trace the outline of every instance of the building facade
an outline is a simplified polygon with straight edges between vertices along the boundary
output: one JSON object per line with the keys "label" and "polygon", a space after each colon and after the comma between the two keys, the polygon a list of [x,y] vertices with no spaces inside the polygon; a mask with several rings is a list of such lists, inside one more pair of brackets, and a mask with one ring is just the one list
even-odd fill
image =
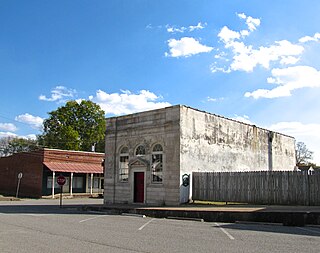
{"label": "building facade", "polygon": [[61,175],[66,178],[66,182],[62,189],[64,193],[68,193],[72,195],[75,193],[85,193],[90,194],[99,193],[103,194],[103,170],[102,161],[104,157],[104,153],[99,153],[50,149],[45,148],[37,151],[17,153],[7,157],[0,158],[0,194],[15,195],[18,181],[18,174],[22,175],[20,182],[19,196],[26,197],[32,197],[39,198],[48,195],[54,195],[60,193],[60,187],[56,181],[57,177]]}
{"label": "building facade", "polygon": [[105,169],[105,192],[104,199],[105,203],[138,203],[164,205],[174,205],[189,201],[191,192],[190,174],[195,171],[207,172],[216,171],[228,171],[293,170],[295,165],[295,141],[292,137],[226,118],[194,109],[186,106],[178,105],[161,109],[107,119]]}

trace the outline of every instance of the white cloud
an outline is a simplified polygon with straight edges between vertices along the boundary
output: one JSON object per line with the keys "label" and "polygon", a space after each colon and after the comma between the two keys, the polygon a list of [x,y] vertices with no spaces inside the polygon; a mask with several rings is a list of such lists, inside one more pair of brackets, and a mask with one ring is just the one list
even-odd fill
{"label": "white cloud", "polygon": [[182,33],[186,31],[188,29],[185,27],[181,27],[177,28],[173,26],[166,25],[167,31],[167,32],[172,33],[178,33],[176,32]]}
{"label": "white cloud", "polygon": [[167,24],[166,26],[167,32],[172,33],[183,33],[187,31],[192,32],[196,30],[204,29],[207,24],[206,23],[202,24],[200,21],[197,25],[191,25],[187,27],[181,26],[183,27],[178,27]]}
{"label": "white cloud", "polygon": [[239,18],[244,19],[246,19],[246,15],[244,13],[240,13],[238,14],[237,14]]}
{"label": "white cloud", "polygon": [[300,122],[279,122],[268,127],[268,129],[286,134],[295,137],[295,138],[297,142],[301,141],[305,143],[308,149],[314,152],[313,159],[319,166],[320,162],[320,124],[304,124]]}
{"label": "white cloud", "polygon": [[251,17],[252,16],[247,16],[243,13],[241,13],[237,15],[239,18],[245,20],[245,22],[248,28],[248,30],[243,30],[240,32],[242,36],[248,36],[250,32],[254,31],[259,26],[261,22],[260,19]]}
{"label": "white cloud", "polygon": [[36,140],[37,138],[37,136],[35,134],[31,134],[23,136],[21,136],[11,132],[0,132],[0,138],[20,138],[27,139]]}
{"label": "white cloud", "polygon": [[296,57],[290,56],[283,56],[280,61],[280,64],[285,65],[293,65],[297,63],[297,62],[301,59]]}
{"label": "white cloud", "polygon": [[[286,65],[296,64],[299,60],[304,50],[303,46],[299,44],[294,44],[286,40],[276,41],[268,47],[262,46],[256,48],[252,45],[248,45],[244,43],[243,39],[256,29],[260,24],[260,19],[253,18],[242,13],[237,15],[241,18],[245,20],[249,30],[234,31],[225,26],[220,31],[218,35],[220,41],[224,44],[224,48],[228,50],[231,54],[224,53],[229,57],[219,58],[221,52],[214,57],[221,60],[217,63],[214,63],[211,69],[214,72],[220,71],[227,72],[224,70],[252,72],[255,67],[260,66],[269,69],[271,63]],[[219,66],[221,61],[230,62],[228,67],[224,66],[224,67]]]}
{"label": "white cloud", "polygon": [[231,38],[227,43],[226,41],[225,47],[231,49],[233,54],[233,60],[229,67],[234,71],[238,70],[248,72],[252,72],[255,67],[259,65],[267,69],[269,69],[271,62],[278,62],[284,65],[292,64],[298,62],[300,56],[304,50],[303,46],[293,44],[287,40],[277,41],[269,47],[264,47],[262,46],[257,49],[253,49],[251,45],[247,46],[242,42],[235,41]]}
{"label": "white cloud", "polygon": [[206,101],[211,102],[216,102],[224,100],[224,98],[223,97],[217,98],[211,98],[209,95],[206,100]]}
{"label": "white cloud", "polygon": [[30,135],[22,136],[20,137],[22,138],[34,140],[38,139],[36,138],[38,137],[34,134],[28,134]]}
{"label": "white cloud", "polygon": [[218,36],[226,45],[226,47],[228,47],[230,42],[232,42],[236,39],[239,39],[241,36],[242,35],[238,32],[231,30],[226,26],[224,26],[220,31],[218,35]]}
{"label": "white cloud", "polygon": [[231,69],[230,68],[222,67],[218,67],[214,64],[212,64],[210,68],[212,72],[212,73],[219,72],[227,73],[231,73]]}
{"label": "white cloud", "polygon": [[252,125],[254,124],[249,120],[249,116],[246,115],[240,116],[236,114],[235,115],[232,119],[236,120],[237,121]]}
{"label": "white cloud", "polygon": [[15,120],[29,125],[33,128],[38,130],[42,130],[43,125],[43,121],[44,119],[40,117],[31,115],[32,114],[25,113],[25,114],[15,117]]}
{"label": "white cloud", "polygon": [[246,92],[244,97],[252,97],[256,99],[263,97],[264,98],[275,98],[280,97],[291,96],[291,92],[297,89],[309,87],[311,88],[316,87],[320,87],[320,71],[319,71],[312,67],[306,66],[295,66],[281,69],[277,68],[271,71],[272,76],[267,79],[268,83],[280,85],[275,88],[270,90],[264,89],[259,89],[255,91],[251,92]]}
{"label": "white cloud", "polygon": [[165,54],[166,56],[175,57],[189,57],[189,56],[201,53],[207,53],[213,50],[213,48],[211,47],[200,44],[197,40],[191,37],[184,37],[179,40],[173,39],[168,40],[168,45],[170,49],[170,52]]}
{"label": "white cloud", "polygon": [[148,24],[146,27],[146,29],[153,29],[153,28],[152,24]]}
{"label": "white cloud", "polygon": [[253,18],[249,16],[248,18],[247,16],[246,23],[248,25],[248,29],[251,31],[257,30],[256,29],[259,25],[260,27],[260,20],[261,19]]}
{"label": "white cloud", "polygon": [[249,36],[250,32],[247,30],[241,30],[240,33],[242,37]]}
{"label": "white cloud", "polygon": [[13,132],[17,131],[17,128],[14,124],[10,123],[0,123],[0,128],[1,130]]}
{"label": "white cloud", "polygon": [[145,90],[141,90],[138,94],[134,94],[127,90],[121,90],[122,93],[107,93],[101,90],[98,90],[95,96],[88,97],[94,102],[100,105],[100,107],[104,110],[106,114],[110,114],[117,115],[127,114],[166,107],[171,105],[167,102],[156,102],[163,98],[149,91]]}
{"label": "white cloud", "polygon": [[0,132],[0,138],[13,137],[17,137],[17,134],[10,132]]}
{"label": "white cloud", "polygon": [[312,36],[305,36],[299,39],[300,44],[301,43],[304,43],[312,41],[318,42],[320,39],[320,33],[315,33],[314,36],[310,37]]}
{"label": "white cloud", "polygon": [[189,26],[189,31],[191,32],[195,30],[197,30],[204,29],[206,25],[206,23],[202,24],[200,21],[196,26],[191,26],[193,25]]}
{"label": "white cloud", "polygon": [[60,103],[60,102],[64,102],[69,99],[73,98],[76,93],[77,93],[76,90],[72,89],[69,89],[63,86],[56,86],[51,92],[51,97],[46,97],[45,95],[41,95],[39,96],[39,100],[48,101],[52,102],[56,101]]}

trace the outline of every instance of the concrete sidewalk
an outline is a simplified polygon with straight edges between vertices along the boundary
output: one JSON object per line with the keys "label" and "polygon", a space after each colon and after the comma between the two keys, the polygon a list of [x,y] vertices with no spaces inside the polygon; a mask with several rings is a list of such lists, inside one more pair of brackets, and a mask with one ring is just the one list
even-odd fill
{"label": "concrete sidewalk", "polygon": [[125,213],[145,215],[150,217],[163,218],[174,217],[188,219],[199,219],[212,222],[235,222],[242,221],[255,222],[278,223],[290,226],[303,226],[307,224],[320,225],[320,206],[280,206],[234,205],[214,206],[216,205],[197,205],[189,204],[176,207],[158,207],[135,205],[119,205],[113,204],[111,205],[87,206],[83,207],[87,210],[90,210],[104,212],[112,214],[120,214]]}

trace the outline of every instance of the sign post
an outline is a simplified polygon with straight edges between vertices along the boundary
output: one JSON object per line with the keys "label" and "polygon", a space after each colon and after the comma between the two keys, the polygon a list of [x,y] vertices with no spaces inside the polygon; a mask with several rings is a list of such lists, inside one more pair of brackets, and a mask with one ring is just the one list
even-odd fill
{"label": "sign post", "polygon": [[21,171],[18,175],[18,181],[16,193],[16,198],[18,198],[18,195],[20,186],[20,182],[23,175],[23,174]]}
{"label": "sign post", "polygon": [[65,184],[66,180],[67,179],[63,176],[61,175],[57,177],[57,182],[60,186],[60,209],[62,206],[62,197],[63,185]]}

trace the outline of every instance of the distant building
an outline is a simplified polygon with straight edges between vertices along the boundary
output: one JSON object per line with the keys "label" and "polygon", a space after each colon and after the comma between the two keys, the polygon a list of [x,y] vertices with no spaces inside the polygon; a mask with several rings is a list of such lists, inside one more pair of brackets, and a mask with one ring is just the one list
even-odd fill
{"label": "distant building", "polygon": [[293,170],[295,165],[295,138],[226,118],[194,109],[186,106],[178,105],[161,109],[106,119],[106,143],[105,178],[105,188],[104,203],[139,203],[160,205],[165,204],[174,205],[189,201],[192,183],[189,176],[193,171],[209,172],[216,171],[254,171]]}
{"label": "distant building", "polygon": [[6,194],[15,195],[16,191],[19,173],[22,173],[20,184],[19,196],[30,197],[34,197],[38,198],[47,195],[54,195],[60,192],[60,187],[57,183],[56,180],[59,175],[63,175],[66,179],[66,183],[63,187],[63,193],[68,193],[71,195],[74,193],[86,193],[90,194],[103,192],[103,170],[102,161],[104,157],[104,153],[99,153],[50,149],[45,148],[37,151],[17,153],[7,157],[0,158],[0,194]]}

